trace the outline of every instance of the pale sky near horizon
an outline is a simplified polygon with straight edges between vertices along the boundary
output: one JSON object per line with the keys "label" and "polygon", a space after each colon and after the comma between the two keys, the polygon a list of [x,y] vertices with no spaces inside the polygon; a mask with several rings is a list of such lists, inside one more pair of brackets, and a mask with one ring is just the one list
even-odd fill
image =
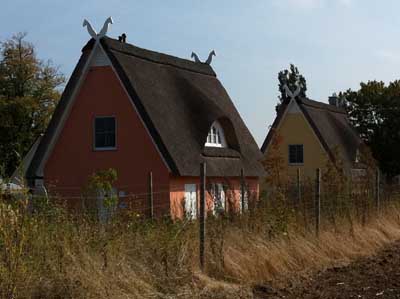
{"label": "pale sky near horizon", "polygon": [[204,60],[212,48],[217,54],[212,65],[259,145],[261,145],[274,118],[278,92],[277,73],[293,62],[307,79],[308,97],[325,102],[331,93],[351,88],[356,89],[361,81],[381,80],[387,83],[399,78],[398,72],[400,65],[400,0],[262,0],[258,1],[218,0],[187,1],[179,0],[116,1],[92,0],[79,1],[35,0],[2,0],[0,14],[0,41],[20,31],[28,32],[28,40],[35,44],[40,58],[52,60],[68,78],[79,58],[81,48],[90,37],[81,24],[86,17],[99,32],[107,16],[113,16],[114,22],[108,35],[114,38],[126,31],[128,42],[138,46],[188,59],[193,50]]}

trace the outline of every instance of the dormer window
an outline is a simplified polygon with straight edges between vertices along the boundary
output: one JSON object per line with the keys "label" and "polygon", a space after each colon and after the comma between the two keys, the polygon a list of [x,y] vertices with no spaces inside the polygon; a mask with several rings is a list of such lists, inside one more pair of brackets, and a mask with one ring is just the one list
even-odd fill
{"label": "dormer window", "polygon": [[219,122],[215,121],[212,125],[208,134],[205,146],[212,147],[226,147],[226,143],[224,133],[222,128]]}

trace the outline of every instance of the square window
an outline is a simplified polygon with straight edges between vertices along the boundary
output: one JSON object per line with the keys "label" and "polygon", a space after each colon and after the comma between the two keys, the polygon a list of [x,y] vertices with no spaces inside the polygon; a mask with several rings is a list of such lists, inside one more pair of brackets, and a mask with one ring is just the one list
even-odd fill
{"label": "square window", "polygon": [[298,144],[294,145],[289,145],[289,164],[303,164],[304,162],[304,154],[303,145],[301,144]]}
{"label": "square window", "polygon": [[95,149],[116,149],[116,122],[115,117],[95,117],[95,135]]}

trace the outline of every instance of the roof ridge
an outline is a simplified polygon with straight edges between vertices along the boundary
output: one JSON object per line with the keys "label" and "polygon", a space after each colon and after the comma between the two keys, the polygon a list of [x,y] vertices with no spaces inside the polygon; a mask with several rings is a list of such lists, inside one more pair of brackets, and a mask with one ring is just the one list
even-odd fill
{"label": "roof ridge", "polygon": [[139,47],[135,45],[128,43],[122,43],[115,39],[109,37],[105,37],[101,39],[103,46],[110,50],[115,51],[119,53],[131,56],[148,61],[159,64],[166,65],[193,72],[205,75],[216,77],[216,74],[211,66],[207,64],[203,63],[197,63],[188,59],[182,58],[168,54],[147,49]]}
{"label": "roof ridge", "polygon": [[301,98],[299,102],[304,105],[323,110],[327,110],[331,112],[345,114],[347,114],[346,110],[343,108],[338,107],[331,105],[330,104],[314,100],[307,98]]}

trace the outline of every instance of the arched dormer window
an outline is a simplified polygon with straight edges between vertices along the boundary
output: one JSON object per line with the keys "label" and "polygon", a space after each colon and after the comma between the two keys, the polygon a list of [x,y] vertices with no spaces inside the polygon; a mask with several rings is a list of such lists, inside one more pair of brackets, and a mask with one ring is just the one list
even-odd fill
{"label": "arched dormer window", "polygon": [[223,129],[219,122],[215,121],[212,125],[209,131],[205,145],[205,146],[212,147],[220,147],[222,148],[227,147],[226,141]]}

